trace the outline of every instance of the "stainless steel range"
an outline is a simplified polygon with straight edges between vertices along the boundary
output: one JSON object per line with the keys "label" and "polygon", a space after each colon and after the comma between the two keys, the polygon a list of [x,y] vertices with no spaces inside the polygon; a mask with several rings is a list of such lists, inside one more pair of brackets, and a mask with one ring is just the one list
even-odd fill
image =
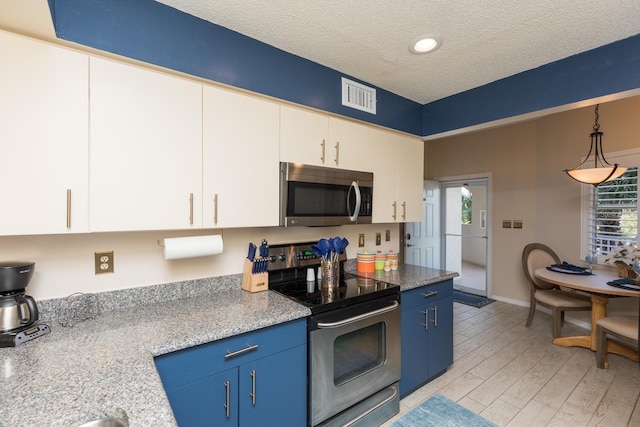
{"label": "stainless steel range", "polygon": [[[398,384],[401,369],[400,340],[400,286],[358,277],[344,272],[345,253],[340,254],[340,286],[336,289],[321,289],[316,273],[321,260],[311,252],[310,246],[316,242],[270,246],[269,288],[286,296],[310,308],[312,313],[308,320],[308,380],[309,393],[308,426],[370,426],[379,425],[399,412],[399,393]],[[310,275],[316,280],[308,282]]]}

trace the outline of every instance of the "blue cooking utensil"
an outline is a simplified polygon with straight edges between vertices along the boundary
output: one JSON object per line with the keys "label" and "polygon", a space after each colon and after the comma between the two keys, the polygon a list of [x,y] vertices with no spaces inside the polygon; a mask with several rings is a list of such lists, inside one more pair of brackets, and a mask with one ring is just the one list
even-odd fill
{"label": "blue cooking utensil", "polygon": [[317,246],[319,249],[322,255],[321,256],[325,257],[331,250],[331,245],[329,241],[329,240],[323,238],[319,240]]}
{"label": "blue cooking utensil", "polygon": [[316,256],[321,257],[323,256],[322,252],[318,247],[317,245],[311,245],[311,250]]}

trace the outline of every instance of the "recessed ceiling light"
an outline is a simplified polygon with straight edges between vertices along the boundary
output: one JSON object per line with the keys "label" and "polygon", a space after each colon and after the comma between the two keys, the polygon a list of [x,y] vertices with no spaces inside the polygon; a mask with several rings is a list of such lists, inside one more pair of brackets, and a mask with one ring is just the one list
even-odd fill
{"label": "recessed ceiling light", "polygon": [[422,54],[432,52],[436,50],[440,47],[442,43],[442,39],[440,36],[432,35],[426,35],[415,38],[409,46],[410,51],[415,54]]}

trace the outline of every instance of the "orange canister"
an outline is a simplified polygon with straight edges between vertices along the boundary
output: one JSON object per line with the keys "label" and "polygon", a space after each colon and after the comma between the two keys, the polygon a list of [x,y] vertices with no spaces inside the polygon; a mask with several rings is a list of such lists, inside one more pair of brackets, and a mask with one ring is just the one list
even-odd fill
{"label": "orange canister", "polygon": [[357,271],[363,273],[373,273],[375,268],[374,261],[375,263],[375,254],[366,251],[357,254]]}

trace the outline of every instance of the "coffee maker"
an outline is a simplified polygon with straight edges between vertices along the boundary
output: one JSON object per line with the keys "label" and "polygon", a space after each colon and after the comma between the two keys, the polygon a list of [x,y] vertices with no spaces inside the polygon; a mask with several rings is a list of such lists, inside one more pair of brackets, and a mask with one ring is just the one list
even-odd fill
{"label": "coffee maker", "polygon": [[34,274],[35,262],[0,262],[0,347],[13,347],[50,332],[49,326],[44,324],[37,324],[39,314],[36,302],[31,296],[25,294],[25,290]]}

